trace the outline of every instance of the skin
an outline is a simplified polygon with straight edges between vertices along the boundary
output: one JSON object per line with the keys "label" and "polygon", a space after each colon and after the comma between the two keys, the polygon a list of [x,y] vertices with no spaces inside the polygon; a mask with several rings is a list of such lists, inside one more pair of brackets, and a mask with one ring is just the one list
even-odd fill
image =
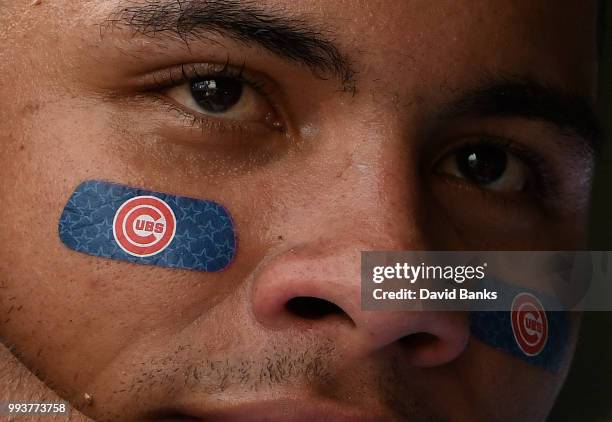
{"label": "skin", "polygon": [[[0,281],[0,339],[46,387],[8,355],[3,357],[6,386],[0,397],[23,398],[60,395],[89,417],[99,420],[172,419],[179,414],[213,418],[227,411],[289,419],[308,408],[321,413],[337,412],[350,418],[359,415],[377,420],[544,420],[567,374],[577,330],[575,317],[563,369],[557,374],[529,365],[470,337],[465,313],[365,312],[360,307],[359,251],[363,250],[577,249],[585,246],[591,164],[578,147],[559,146],[560,131],[548,124],[519,118],[459,118],[436,120],[436,111],[488,75],[526,75],[594,101],[596,85],[595,10],[592,2],[472,1],[469,8],[457,1],[280,1],[275,4],[294,14],[304,13],[330,30],[356,70],[354,93],[340,88],[336,80],[314,76],[308,69],[216,34],[209,41],[165,42],[118,27],[99,26],[118,5],[114,0],[99,2],[46,1],[33,6],[27,2],[8,2],[0,15],[0,89],[0,138],[4,152],[0,157]],[[66,201],[78,183],[92,178],[219,202],[231,211],[239,238],[237,259],[227,271],[213,274],[136,265],[78,254],[61,245],[56,226]],[[224,64],[226,60],[264,78],[273,88],[268,100],[258,99],[248,122],[208,117],[202,127],[186,122],[180,88],[155,94],[139,85],[144,74],[186,63]],[[537,153],[555,179],[555,193],[499,192],[447,174],[444,159],[470,135],[504,137]],[[290,299],[303,296],[321,297],[342,310],[311,320],[284,307]],[[282,129],[259,121],[270,101]]]}

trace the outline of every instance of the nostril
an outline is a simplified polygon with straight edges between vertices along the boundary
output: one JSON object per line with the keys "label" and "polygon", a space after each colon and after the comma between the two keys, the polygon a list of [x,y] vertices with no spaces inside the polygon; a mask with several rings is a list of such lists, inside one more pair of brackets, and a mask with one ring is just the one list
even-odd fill
{"label": "nostril", "polygon": [[428,347],[435,346],[440,340],[438,337],[430,333],[424,332],[418,332],[402,337],[400,340],[400,344],[405,348],[414,350],[415,349],[427,348]]}
{"label": "nostril", "polygon": [[419,367],[432,367],[441,365],[450,361],[458,356],[457,350],[448,338],[440,337],[431,333],[423,332],[419,332],[402,337],[399,341],[400,346],[403,348],[407,361],[412,365]]}
{"label": "nostril", "polygon": [[294,297],[287,302],[285,306],[289,312],[301,318],[313,320],[321,319],[333,315],[345,315],[345,312],[340,307],[329,301],[314,297]]}

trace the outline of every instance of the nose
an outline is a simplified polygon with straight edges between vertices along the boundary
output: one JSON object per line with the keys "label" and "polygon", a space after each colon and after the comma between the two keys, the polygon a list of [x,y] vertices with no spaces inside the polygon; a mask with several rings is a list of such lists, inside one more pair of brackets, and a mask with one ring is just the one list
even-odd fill
{"label": "nose", "polygon": [[251,301],[254,315],[261,324],[272,330],[294,329],[301,326],[315,333],[319,330],[343,345],[347,351],[358,358],[386,349],[394,349],[402,354],[402,360],[417,367],[433,367],[445,364],[457,358],[466,347],[469,336],[467,317],[460,312],[404,311],[365,311],[361,308],[360,271],[360,250],[372,249],[365,246],[348,243],[342,245],[332,242],[298,245],[289,250],[283,251],[263,262],[254,279]]}
{"label": "nose", "polygon": [[[285,230],[288,245],[271,251],[250,276],[250,304],[253,316],[274,335],[291,335],[301,330],[310,336],[319,334],[335,341],[343,356],[359,358],[385,351],[401,356],[400,360],[418,367],[436,367],[453,361],[465,350],[469,337],[468,319],[465,313],[433,311],[365,311],[361,305],[361,284],[360,267],[361,251],[400,250],[461,249],[462,240],[446,213],[431,197],[419,161],[421,156],[412,143],[406,141],[410,136],[393,108],[376,114],[376,125],[361,121],[360,113],[322,129],[318,151],[304,158],[291,180],[298,180],[303,191],[289,185],[292,208],[275,221]],[[321,170],[313,173],[311,167]],[[334,131],[324,132],[333,127]]]}

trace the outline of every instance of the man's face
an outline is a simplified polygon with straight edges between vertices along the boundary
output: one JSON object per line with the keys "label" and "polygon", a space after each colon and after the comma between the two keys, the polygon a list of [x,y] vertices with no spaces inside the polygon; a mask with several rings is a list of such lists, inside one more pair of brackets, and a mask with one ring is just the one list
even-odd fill
{"label": "man's face", "polygon": [[[223,2],[215,1],[90,1],[44,0],[38,4],[6,1],[0,14],[0,138],[4,151],[1,157],[0,295],[0,337],[48,384],[94,419],[244,419],[351,420],[357,415],[376,420],[524,420],[545,418],[567,372],[577,325],[574,318],[563,370],[553,373],[528,364],[470,337],[467,315],[460,313],[364,312],[360,304],[360,250],[569,249],[583,248],[592,163],[589,119],[581,114],[596,90],[595,7],[590,2],[500,1],[324,1]],[[233,218],[238,242],[236,258],[224,272],[209,273],[140,265],[79,254],[63,246],[58,236],[58,220],[71,193],[82,181],[95,179],[212,201],[227,207]]]}

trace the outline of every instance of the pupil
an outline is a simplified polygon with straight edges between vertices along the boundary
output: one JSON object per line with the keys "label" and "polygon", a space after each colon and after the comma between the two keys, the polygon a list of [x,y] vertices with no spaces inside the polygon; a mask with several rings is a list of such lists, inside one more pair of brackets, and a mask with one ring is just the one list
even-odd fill
{"label": "pupil", "polygon": [[458,168],[463,175],[468,179],[480,184],[485,185],[492,183],[499,179],[505,172],[507,165],[507,154],[500,148],[482,145],[463,148],[457,153],[456,157]]}
{"label": "pupil", "polygon": [[226,111],[233,107],[241,98],[243,88],[241,82],[235,79],[223,77],[217,77],[209,79],[201,80],[192,82],[190,87],[192,95],[197,104],[205,110],[212,113],[221,113]]}

